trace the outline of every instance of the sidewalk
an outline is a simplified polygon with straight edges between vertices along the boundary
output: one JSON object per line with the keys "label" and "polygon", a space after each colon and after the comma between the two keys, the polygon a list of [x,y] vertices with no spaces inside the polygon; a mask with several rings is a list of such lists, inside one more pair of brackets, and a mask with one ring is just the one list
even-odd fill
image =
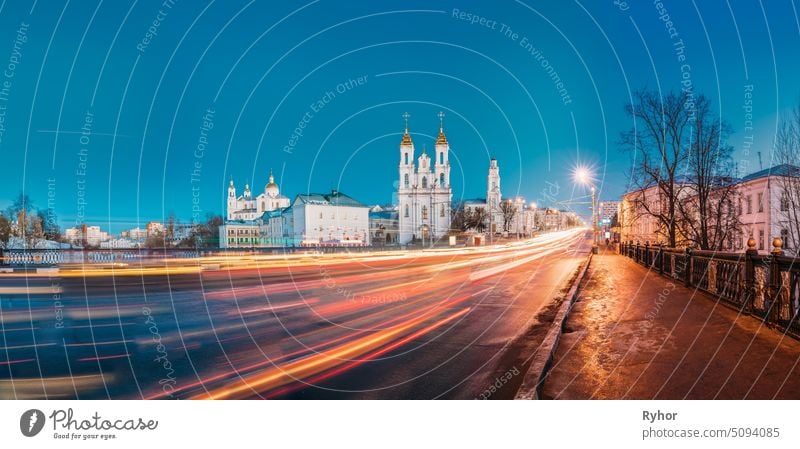
{"label": "sidewalk", "polygon": [[543,399],[800,399],[800,342],[773,329],[768,329],[757,319],[739,314],[703,293],[684,288],[682,284],[649,271],[628,258],[608,252],[596,255],[593,259],[575,305],[569,317],[549,374],[544,384]]}

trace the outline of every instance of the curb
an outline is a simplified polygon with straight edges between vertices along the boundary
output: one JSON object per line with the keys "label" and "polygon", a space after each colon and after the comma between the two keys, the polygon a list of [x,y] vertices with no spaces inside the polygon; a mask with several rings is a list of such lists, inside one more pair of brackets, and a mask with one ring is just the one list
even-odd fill
{"label": "curb", "polygon": [[516,400],[536,400],[540,398],[541,388],[549,371],[550,366],[553,360],[567,318],[577,298],[578,288],[584,278],[592,259],[592,252],[583,265],[560,307],[552,324],[525,374],[521,385],[514,398]]}

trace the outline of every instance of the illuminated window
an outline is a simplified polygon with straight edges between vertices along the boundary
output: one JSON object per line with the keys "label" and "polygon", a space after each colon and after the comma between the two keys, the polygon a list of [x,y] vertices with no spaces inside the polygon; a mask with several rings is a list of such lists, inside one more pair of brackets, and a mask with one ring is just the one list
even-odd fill
{"label": "illuminated window", "polygon": [[421,213],[423,221],[424,220],[428,218],[428,211],[427,206],[423,205],[422,208]]}

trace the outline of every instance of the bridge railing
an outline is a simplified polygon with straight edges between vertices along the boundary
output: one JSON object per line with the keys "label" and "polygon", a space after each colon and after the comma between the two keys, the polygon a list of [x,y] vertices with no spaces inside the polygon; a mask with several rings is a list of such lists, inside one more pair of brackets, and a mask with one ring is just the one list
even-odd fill
{"label": "bridge railing", "polygon": [[687,287],[702,290],[741,312],[760,318],[767,324],[800,339],[800,257],[785,256],[781,248],[782,244],[780,239],[773,240],[773,251],[769,254],[759,254],[755,249],[755,240],[750,239],[747,250],[742,253],[695,250],[688,248],[669,248],[662,245],[641,244],[637,242],[622,242],[619,253],[661,274],[682,283]]}

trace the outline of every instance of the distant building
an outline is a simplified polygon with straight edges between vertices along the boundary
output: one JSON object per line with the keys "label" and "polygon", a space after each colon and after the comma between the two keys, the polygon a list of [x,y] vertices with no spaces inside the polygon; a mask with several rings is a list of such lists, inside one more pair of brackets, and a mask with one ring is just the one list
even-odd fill
{"label": "distant building", "polygon": [[146,231],[147,237],[153,236],[159,234],[164,234],[165,228],[163,224],[155,221],[151,221],[146,224]]}
{"label": "distant building", "polygon": [[141,247],[141,243],[127,238],[112,238],[108,240],[101,242],[99,246],[103,249],[128,249],[137,248]]}
{"label": "distant building", "polygon": [[82,246],[84,243],[90,246],[100,246],[101,243],[110,240],[112,237],[106,232],[101,230],[99,226],[88,226],[84,224],[79,227],[73,227],[64,230],[64,239],[71,244],[78,246]]}
{"label": "distant building", "polygon": [[301,194],[296,196],[290,207],[281,212],[283,232],[287,242],[294,246],[364,246],[370,244],[369,225],[369,207],[340,192],[334,190],[329,194]]}
{"label": "distant building", "polygon": [[233,179],[231,179],[228,189],[226,219],[232,221],[249,221],[258,219],[266,212],[282,209],[288,207],[290,200],[285,196],[281,195],[278,185],[275,182],[272,172],[270,172],[268,183],[264,186],[264,192],[253,198],[249,185],[250,184],[246,184],[243,194],[237,197],[236,190]]}
{"label": "distant building", "polygon": [[232,248],[253,248],[265,246],[261,239],[260,235],[261,231],[259,222],[251,221],[236,220],[234,221],[228,221],[219,227],[219,237],[220,247],[225,249]]}
{"label": "distant building", "polygon": [[385,245],[394,245],[399,243],[399,215],[396,208],[384,208],[377,206],[370,209],[369,216],[369,230],[372,245],[380,246]]}
{"label": "distant building", "polygon": [[[486,211],[486,218],[485,229],[492,234],[502,232],[503,230],[504,220],[501,208],[502,195],[500,184],[501,180],[499,166],[497,161],[494,157],[490,159],[487,177],[487,189],[485,198],[470,199],[464,201],[464,209],[467,214],[471,213],[476,209],[480,208]],[[524,199],[520,207],[520,212],[524,207]]]}
{"label": "distant building", "polygon": [[598,218],[600,221],[607,220],[609,223],[618,212],[620,201],[613,201],[608,200],[599,202],[598,207]]}
{"label": "distant building", "polygon": [[137,227],[132,229],[127,230],[120,233],[120,238],[127,238],[136,241],[144,241],[147,237],[147,229],[142,229]]}

